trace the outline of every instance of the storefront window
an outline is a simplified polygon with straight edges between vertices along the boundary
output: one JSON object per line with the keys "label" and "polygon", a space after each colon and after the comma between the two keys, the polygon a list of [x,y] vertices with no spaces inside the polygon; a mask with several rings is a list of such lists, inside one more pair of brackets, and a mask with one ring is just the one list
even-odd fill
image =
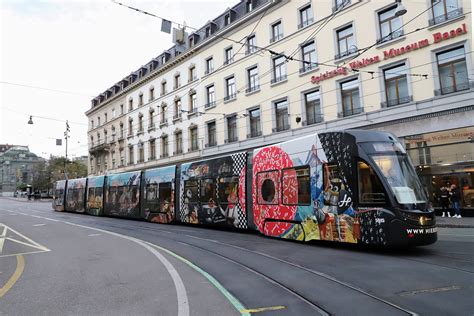
{"label": "storefront window", "polygon": [[466,209],[470,208],[474,209],[474,170],[472,161],[474,160],[474,128],[470,127],[405,137],[405,144],[408,154],[411,158],[421,180],[429,195],[429,199],[435,207],[439,207],[439,197],[441,187],[448,187],[454,184],[458,187],[461,192],[461,208]]}

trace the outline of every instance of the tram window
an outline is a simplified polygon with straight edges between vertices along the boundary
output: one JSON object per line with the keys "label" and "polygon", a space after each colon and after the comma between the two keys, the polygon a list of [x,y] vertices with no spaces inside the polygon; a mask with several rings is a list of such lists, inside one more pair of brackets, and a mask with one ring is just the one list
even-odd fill
{"label": "tram window", "polygon": [[224,177],[219,179],[218,194],[220,203],[229,203],[229,199],[232,200],[237,198],[238,194],[238,188],[239,178],[237,177]]}
{"label": "tram window", "polygon": [[200,199],[201,203],[209,203],[216,202],[216,187],[214,179],[203,179],[205,180],[201,180],[201,190]]}
{"label": "tram window", "polygon": [[385,195],[382,183],[372,168],[364,162],[360,161],[358,163],[358,177],[359,199],[360,204],[386,204]]}
{"label": "tram window", "polygon": [[198,202],[198,184],[196,180],[189,180],[184,182],[184,190],[185,198],[187,198],[189,202]]}
{"label": "tram window", "polygon": [[146,187],[146,200],[156,200],[158,197],[158,184],[154,183],[150,184],[149,183]]}
{"label": "tram window", "polygon": [[159,183],[159,201],[162,203],[167,203],[171,201],[172,189],[172,183],[170,182]]}
{"label": "tram window", "polygon": [[257,204],[264,204],[277,205],[279,202],[278,198],[280,190],[279,187],[279,172],[275,170],[274,171],[262,172],[257,174]]}
{"label": "tram window", "polygon": [[310,189],[310,171],[309,167],[301,167],[299,168],[292,168],[283,170],[282,181],[283,190],[282,191],[282,203],[288,205],[309,205],[311,200]]}

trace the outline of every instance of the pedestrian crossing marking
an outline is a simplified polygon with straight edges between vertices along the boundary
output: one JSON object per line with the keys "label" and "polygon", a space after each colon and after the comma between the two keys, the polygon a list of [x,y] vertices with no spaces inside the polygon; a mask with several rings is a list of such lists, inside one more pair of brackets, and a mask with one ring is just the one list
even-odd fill
{"label": "pedestrian crossing marking", "polygon": [[32,251],[25,252],[21,252],[21,254],[44,252],[51,251],[48,248],[36,242],[8,226],[4,224],[0,223],[0,257],[4,257],[8,256],[17,255],[11,253],[7,254],[3,254],[3,251],[5,244],[7,241],[15,243],[31,248],[33,248]]}

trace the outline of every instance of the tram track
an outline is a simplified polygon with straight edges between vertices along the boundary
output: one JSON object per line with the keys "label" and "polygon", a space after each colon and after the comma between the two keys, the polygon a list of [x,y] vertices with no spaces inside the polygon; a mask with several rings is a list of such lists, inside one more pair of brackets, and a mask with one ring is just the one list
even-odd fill
{"label": "tram track", "polygon": [[[256,269],[249,265],[223,254],[205,247],[179,239],[172,237],[168,234],[172,233],[177,235],[181,234],[170,230],[164,229],[156,230],[151,227],[139,225],[133,227],[153,232],[161,237],[180,244],[197,249],[218,257],[242,268],[260,277],[290,293],[311,307],[321,315],[331,315],[327,307],[322,306],[323,304],[313,301],[298,290],[286,285],[270,275]],[[205,242],[218,244],[224,247],[227,247],[269,259],[302,271],[336,284],[344,288],[355,292],[378,302],[386,306],[408,315],[418,315],[417,313],[402,307],[394,303],[388,301],[349,283],[340,280],[325,273],[308,268],[262,252],[251,250],[242,247],[219,241],[190,235],[182,235],[184,236]],[[126,229],[131,227],[124,227],[113,225],[106,225],[121,229]],[[166,232],[166,235],[160,234]]]}

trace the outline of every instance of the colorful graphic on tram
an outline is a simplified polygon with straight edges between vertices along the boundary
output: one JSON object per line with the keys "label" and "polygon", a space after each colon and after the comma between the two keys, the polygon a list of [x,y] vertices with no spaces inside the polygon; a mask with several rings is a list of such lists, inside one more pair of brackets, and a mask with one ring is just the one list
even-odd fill
{"label": "colorful graphic on tram", "polygon": [[144,172],[144,197],[143,206],[145,219],[152,222],[165,223],[169,223],[174,220],[175,214],[174,206],[175,184],[175,178],[176,166],[170,166],[161,168],[149,169]]}

